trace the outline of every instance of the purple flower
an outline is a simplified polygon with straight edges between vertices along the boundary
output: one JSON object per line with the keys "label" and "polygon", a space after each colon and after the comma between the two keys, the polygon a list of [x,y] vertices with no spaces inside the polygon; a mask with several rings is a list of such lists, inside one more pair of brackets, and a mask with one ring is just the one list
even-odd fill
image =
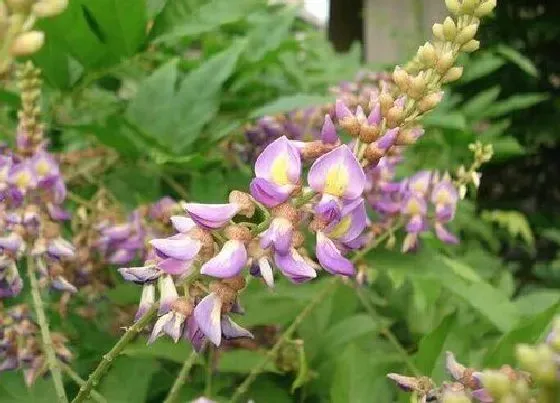
{"label": "purple flower", "polygon": [[255,263],[254,261],[251,270],[251,274],[253,275],[262,277],[268,287],[274,287],[274,274],[268,258],[268,257],[264,256],[259,258]]}
{"label": "purple flower", "polygon": [[308,182],[310,186],[314,191],[348,200],[356,199],[362,195],[366,183],[365,175],[358,161],[349,148],[345,145],[341,145],[328,153],[320,157],[315,161],[310,169],[308,176]]}
{"label": "purple flower", "polygon": [[10,298],[19,295],[23,287],[23,282],[20,276],[16,265],[14,261],[5,257],[0,257],[0,298]]}
{"label": "purple flower", "polygon": [[326,114],[324,118],[324,122],[321,131],[320,135],[321,137],[321,141],[325,144],[336,144],[340,141],[335,127],[330,115]]}
{"label": "purple flower", "polygon": [[288,279],[297,284],[304,282],[316,277],[316,272],[312,265],[293,248],[292,248],[285,254],[274,253],[274,258],[275,264]]}
{"label": "purple flower", "polygon": [[243,267],[247,264],[247,251],[243,242],[236,240],[228,240],[223,246],[220,252],[201,266],[200,273],[202,274],[220,278],[229,278],[238,275]]}
{"label": "purple flower", "polygon": [[68,241],[60,237],[51,240],[48,244],[47,249],[48,254],[53,257],[58,258],[73,258],[75,255],[75,249],[73,245]]}
{"label": "purple flower", "polygon": [[251,193],[256,200],[268,207],[273,207],[286,201],[295,188],[300,179],[301,171],[301,157],[296,147],[283,135],[266,147],[258,157],[255,164],[255,177],[250,185]]}
{"label": "purple flower", "polygon": [[177,291],[175,287],[174,281],[172,276],[168,275],[163,275],[159,280],[160,301],[160,305],[158,310],[158,314],[162,315],[170,311],[172,305],[178,297]]}
{"label": "purple flower", "polygon": [[233,203],[219,204],[184,203],[184,208],[195,222],[202,227],[209,229],[217,229],[226,225],[240,210],[240,205]]}
{"label": "purple flower", "polygon": [[194,310],[194,317],[199,327],[199,329],[211,342],[217,346],[221,345],[222,336],[226,339],[240,337],[253,337],[251,333],[235,323],[227,316],[222,316],[222,300],[214,293],[210,293],[200,301]]}
{"label": "purple flower", "polygon": [[193,229],[196,228],[196,223],[191,219],[187,217],[181,216],[172,216],[171,219],[172,224],[175,230],[182,233],[187,233]]}
{"label": "purple flower", "polygon": [[38,180],[41,186],[41,183],[50,179],[59,177],[60,173],[58,164],[52,156],[48,153],[44,151],[39,151],[30,159],[30,163],[35,175]]}
{"label": "purple flower", "polygon": [[293,224],[288,220],[282,217],[278,217],[273,219],[268,229],[260,234],[261,239],[260,244],[261,248],[266,249],[272,247],[279,253],[284,254],[291,248],[293,237]]}
{"label": "purple flower", "polygon": [[138,321],[150,308],[155,302],[155,286],[152,284],[145,284],[142,290],[142,293],[137,312],[136,311],[135,317],[135,321]]}
{"label": "purple flower", "polygon": [[163,258],[172,258],[180,260],[191,260],[195,258],[199,252],[202,245],[198,240],[194,240],[186,235],[182,234],[177,234],[171,237],[160,239],[154,239],[149,242],[153,247],[158,255]]}
{"label": "purple flower", "polygon": [[3,250],[7,250],[13,252],[17,252],[25,245],[20,235],[12,231],[8,236],[0,237],[0,248]]}
{"label": "purple flower", "polygon": [[186,320],[186,316],[181,313],[171,310],[159,317],[154,325],[152,332],[148,340],[148,344],[152,343],[159,337],[164,334],[168,335],[172,338],[175,343],[179,340],[183,332],[183,326]]}
{"label": "purple flower", "polygon": [[139,284],[144,284],[155,280],[165,273],[154,265],[147,265],[139,267],[119,268],[119,272],[123,277],[126,281],[130,281]]}
{"label": "purple flower", "polygon": [[351,261],[344,257],[333,241],[328,238],[323,232],[319,231],[317,233],[317,242],[315,252],[321,266],[330,273],[346,276],[352,276],[355,274],[355,270]]}
{"label": "purple flower", "polygon": [[366,210],[364,200],[360,198],[353,201],[345,205],[341,210],[342,218],[337,222],[332,222],[325,230],[325,232],[329,238],[336,240],[344,244],[350,243],[359,237],[368,224],[368,219]]}
{"label": "purple flower", "polygon": [[432,174],[430,171],[421,171],[414,175],[408,179],[408,189],[412,192],[418,195],[423,196],[427,194],[430,185]]}

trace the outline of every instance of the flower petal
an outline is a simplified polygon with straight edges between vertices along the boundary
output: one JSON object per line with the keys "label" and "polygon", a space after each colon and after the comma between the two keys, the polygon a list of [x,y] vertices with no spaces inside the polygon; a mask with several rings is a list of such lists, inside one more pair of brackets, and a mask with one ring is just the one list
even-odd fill
{"label": "flower petal", "polygon": [[157,262],[157,267],[164,271],[166,273],[172,275],[176,275],[181,276],[185,275],[189,273],[192,266],[193,260],[183,260],[168,258]]}
{"label": "flower petal", "polygon": [[437,238],[446,243],[451,244],[457,244],[459,243],[459,239],[453,234],[444,227],[442,223],[436,222],[434,226]]}
{"label": "flower petal", "polygon": [[321,141],[325,144],[335,144],[339,142],[339,138],[337,132],[330,115],[326,114],[324,120],[320,135],[321,137]]}
{"label": "flower petal", "polygon": [[206,337],[200,329],[194,316],[190,316],[188,319],[187,324],[184,331],[184,337],[188,339],[192,343],[193,349],[197,352],[201,352],[205,345]]}
{"label": "flower petal", "polygon": [[165,257],[169,257],[181,260],[189,260],[194,258],[198,253],[202,245],[198,240],[194,240],[184,235],[180,234],[180,237],[174,237],[159,239],[154,239],[149,242],[154,248],[154,249]]}
{"label": "flower petal", "polygon": [[195,228],[196,227],[196,223],[190,218],[183,216],[172,216],[170,219],[175,230],[182,233],[186,233]]}
{"label": "flower petal", "polygon": [[160,277],[164,273],[159,269],[151,264],[147,266],[137,267],[124,268],[120,268],[118,271],[123,277],[126,281],[131,281],[137,284],[143,284],[154,280]]}
{"label": "flower petal", "polygon": [[210,293],[200,301],[200,303],[194,308],[194,317],[201,331],[211,342],[217,346],[220,346],[222,334],[221,327],[221,312],[222,302],[216,294]]}
{"label": "flower petal", "polygon": [[245,246],[241,241],[235,240],[229,240],[224,245],[219,253],[208,261],[201,267],[200,272],[202,274],[220,278],[228,278],[236,276],[247,263],[247,252]]}
{"label": "flower petal", "polygon": [[160,306],[158,310],[158,314],[161,315],[170,311],[172,305],[178,297],[177,291],[174,282],[173,277],[169,275],[165,275],[159,279],[160,302]]}
{"label": "flower petal", "polygon": [[328,153],[320,157],[315,161],[310,170],[308,176],[308,182],[312,189],[318,192],[325,193],[351,200],[360,197],[363,192],[366,181],[366,177],[360,164],[347,145],[341,145]]}
{"label": "flower petal", "polygon": [[316,277],[316,271],[302,256],[298,254],[296,250],[293,247],[288,253],[283,255],[278,253],[273,254],[275,263],[285,276],[295,283],[301,283]]}
{"label": "flower petal", "polygon": [[135,322],[139,320],[148,310],[155,302],[155,286],[152,284],[146,284],[143,288],[141,298],[139,304],[138,309],[135,315]]}
{"label": "flower petal", "polygon": [[331,240],[320,231],[317,234],[316,256],[323,268],[332,274],[337,274],[345,276],[353,276],[355,272],[354,266],[351,261],[344,257],[338,249],[332,240]]}
{"label": "flower petal", "polygon": [[298,182],[301,174],[301,158],[299,152],[291,143],[285,135],[270,143],[257,158],[255,165],[255,176],[258,178],[263,178],[277,185],[294,184]]}
{"label": "flower petal", "polygon": [[236,338],[245,337],[253,339],[254,337],[251,332],[244,328],[239,325],[232,320],[228,316],[224,315],[221,320],[221,324],[222,336],[226,339],[231,339]]}
{"label": "flower petal", "polygon": [[265,249],[272,247],[280,253],[287,253],[291,246],[293,238],[293,225],[289,220],[280,217],[273,219],[268,229],[261,233],[261,237],[260,244],[261,248]]}
{"label": "flower petal", "polygon": [[71,258],[75,256],[75,250],[73,245],[68,241],[60,237],[58,237],[51,241],[48,246],[47,251],[50,255],[59,258],[65,257],[66,258]]}
{"label": "flower petal", "polygon": [[286,201],[296,186],[289,184],[281,186],[273,183],[263,178],[254,178],[250,184],[251,195],[259,202],[269,208],[274,207]]}
{"label": "flower petal", "polygon": [[263,278],[268,287],[274,287],[274,275],[272,269],[272,268],[267,257],[261,257],[258,261],[258,265],[260,273],[260,274]]}
{"label": "flower petal", "polygon": [[198,225],[211,229],[217,229],[222,227],[228,223],[240,210],[240,206],[236,203],[216,204],[186,203],[183,208],[188,212],[190,216]]}

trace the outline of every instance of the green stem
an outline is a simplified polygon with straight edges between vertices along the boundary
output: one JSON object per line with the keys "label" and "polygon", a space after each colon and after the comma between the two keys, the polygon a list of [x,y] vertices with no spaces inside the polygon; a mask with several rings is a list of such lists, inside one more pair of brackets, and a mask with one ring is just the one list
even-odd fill
{"label": "green stem", "polygon": [[194,350],[185,361],[172,387],[164,401],[164,403],[174,403],[178,399],[180,391],[186,381],[190,371],[196,360],[198,355]]}
{"label": "green stem", "polygon": [[30,280],[32,298],[34,307],[41,333],[43,347],[43,351],[46,357],[47,364],[53,381],[58,401],[62,403],[68,402],[65,391],[59,366],[57,360],[51,335],[45,313],[42,299],[40,293],[39,283],[36,276],[35,269],[35,261],[33,256],[27,255],[27,273]]}
{"label": "green stem", "polygon": [[[79,387],[84,386],[86,382],[68,365],[64,363],[58,362],[62,369]],[[99,403],[108,403],[107,401],[101,394],[94,390],[91,390],[91,398]]]}
{"label": "green stem", "polygon": [[[420,376],[422,375],[411,359],[408,353],[400,343],[396,336],[393,334],[389,328],[384,328],[379,332],[385,336],[390,343],[394,346],[397,351],[401,356],[403,360],[411,372],[416,376]],[[356,287],[356,292],[362,304],[370,316],[376,321],[378,320],[378,315],[368,298],[366,294],[364,293],[364,289],[360,287]]]}
{"label": "green stem", "polygon": [[372,250],[376,248],[380,244],[388,238],[393,235],[395,231],[399,229],[403,224],[399,220],[395,225],[379,236],[369,245],[363,248],[353,256],[351,260],[354,262],[358,262],[360,260]]}
{"label": "green stem", "polygon": [[206,371],[205,387],[204,394],[205,398],[210,398],[212,393],[212,386],[213,368],[213,364],[214,348],[212,344],[209,344],[208,347]]}
{"label": "green stem", "polygon": [[319,293],[313,299],[299,314],[267,353],[261,362],[253,368],[249,374],[241,384],[237,387],[229,401],[231,403],[238,401],[247,391],[250,386],[264,369],[268,363],[276,357],[280,349],[288,340],[297,328],[318,305],[330,294],[334,291],[339,282],[339,277],[334,277],[329,280],[330,283]]}
{"label": "green stem", "polygon": [[148,311],[135,323],[130,327],[126,331],[123,335],[110,351],[104,355],[101,361],[95,370],[89,375],[88,379],[81,388],[77,396],[73,399],[72,403],[82,402],[88,398],[93,388],[97,386],[101,378],[111,365],[112,361],[119,355],[129,342],[131,342],[134,337],[141,332],[144,327],[148,324],[157,311],[159,304],[156,303],[152,305]]}

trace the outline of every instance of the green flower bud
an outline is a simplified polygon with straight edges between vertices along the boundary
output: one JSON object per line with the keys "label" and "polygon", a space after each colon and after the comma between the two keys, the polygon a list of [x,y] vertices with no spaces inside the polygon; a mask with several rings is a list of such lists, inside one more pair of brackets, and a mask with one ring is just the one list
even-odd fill
{"label": "green flower bud", "polygon": [[472,15],[477,7],[479,6],[480,2],[480,0],[463,0],[463,1],[461,9],[463,13],[463,14]]}
{"label": "green flower bud", "polygon": [[455,23],[452,18],[448,16],[445,20],[443,24],[443,32],[444,36],[447,41],[453,41],[455,38],[457,34],[457,28]]}
{"label": "green flower bud", "polygon": [[33,5],[32,10],[33,14],[39,17],[48,17],[55,16],[61,13],[65,10],[68,5],[68,0],[42,0]]}
{"label": "green flower bud", "polygon": [[11,53],[16,56],[24,56],[32,54],[38,51],[42,46],[44,42],[44,33],[39,31],[30,31],[18,35],[12,44],[11,49]]}
{"label": "green flower bud", "polygon": [[434,24],[432,28],[432,31],[435,38],[440,40],[444,42],[445,38],[442,24]]}
{"label": "green flower bud", "polygon": [[409,84],[409,76],[407,72],[399,66],[396,66],[396,67],[393,73],[393,79],[400,89],[404,91],[408,88]]}
{"label": "green flower bud", "polygon": [[479,49],[480,47],[480,42],[477,40],[471,40],[462,46],[461,49],[462,51],[467,53],[471,53]]}
{"label": "green flower bud", "polygon": [[418,56],[421,60],[421,61],[425,63],[426,66],[430,67],[434,66],[437,61],[437,55],[435,47],[430,42],[426,42],[424,45],[419,48],[418,52]]}
{"label": "green flower bud", "polygon": [[439,91],[441,92],[435,92],[428,95],[421,99],[418,103],[418,109],[423,113],[433,109],[440,103],[443,97],[443,92]]}
{"label": "green flower bud", "polygon": [[475,9],[474,14],[477,17],[482,17],[486,16],[492,12],[496,6],[497,4],[497,0],[487,0],[487,1],[483,3],[478,7]]}
{"label": "green flower bud", "polygon": [[478,29],[478,24],[470,24],[459,32],[455,39],[455,42],[461,45],[462,45],[472,40],[476,34]]}
{"label": "green flower bud", "polygon": [[452,14],[457,15],[460,13],[461,9],[461,8],[460,4],[458,0],[445,0],[445,3],[447,8]]}
{"label": "green flower bud", "polygon": [[408,90],[407,94],[413,99],[419,99],[423,97],[425,93],[427,85],[426,80],[424,74],[421,73],[414,77],[410,80],[409,92]]}
{"label": "green flower bud", "polygon": [[455,81],[461,78],[461,77],[463,73],[463,67],[454,67],[450,69],[449,69],[442,79],[443,83],[446,83]]}
{"label": "green flower bud", "polygon": [[507,375],[501,372],[493,370],[488,371],[484,371],[482,375],[482,382],[484,386],[488,391],[492,397],[498,400],[505,396],[509,393],[510,389],[510,380]]}
{"label": "green flower bud", "polygon": [[439,59],[435,67],[438,72],[442,74],[446,73],[453,65],[453,64],[455,60],[452,52],[448,51],[440,55]]}

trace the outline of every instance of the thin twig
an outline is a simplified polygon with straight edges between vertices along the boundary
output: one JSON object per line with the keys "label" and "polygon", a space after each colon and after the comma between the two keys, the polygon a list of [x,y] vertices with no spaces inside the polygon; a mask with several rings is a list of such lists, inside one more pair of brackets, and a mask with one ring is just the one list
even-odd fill
{"label": "thin twig", "polygon": [[59,366],[57,360],[51,335],[45,313],[40,291],[39,283],[36,276],[35,269],[35,258],[29,255],[27,257],[27,273],[30,280],[32,298],[34,307],[41,333],[43,347],[43,351],[46,357],[47,364],[53,381],[58,401],[64,403],[68,402],[65,391]]}
{"label": "thin twig", "polygon": [[198,356],[198,354],[193,350],[189,357],[185,361],[172,387],[164,401],[164,403],[174,403],[179,398],[179,393],[181,389],[185,383],[189,374],[190,370],[194,364]]}
{"label": "thin twig", "polygon": [[[61,369],[80,387],[85,385],[86,381],[81,378],[70,366],[62,362],[59,362]],[[98,392],[94,390],[91,390],[91,398],[96,401],[100,403],[108,403],[107,399],[106,399]]]}
{"label": "thin twig", "polygon": [[280,349],[298,327],[307,317],[328,295],[334,291],[339,282],[339,277],[334,277],[329,280],[330,283],[319,293],[315,297],[299,314],[267,353],[261,362],[253,368],[249,374],[241,384],[237,387],[229,401],[231,403],[238,401],[247,391],[250,386],[261,372],[263,371],[266,365],[276,357]]}
{"label": "thin twig", "polygon": [[185,188],[169,175],[163,175],[162,177],[163,181],[167,183],[178,195],[186,201],[189,198],[188,193]]}
{"label": "thin twig", "polygon": [[213,368],[214,347],[211,343],[208,347],[206,374],[204,394],[205,398],[210,398],[212,393],[212,388]]}
{"label": "thin twig", "polygon": [[89,397],[92,389],[97,386],[101,378],[108,369],[112,362],[133,339],[136,335],[140,333],[144,327],[148,324],[157,311],[159,304],[155,302],[137,322],[127,329],[123,335],[110,351],[104,355],[101,361],[97,367],[89,376],[87,382],[81,387],[77,396],[73,399],[72,403],[82,402]]}

